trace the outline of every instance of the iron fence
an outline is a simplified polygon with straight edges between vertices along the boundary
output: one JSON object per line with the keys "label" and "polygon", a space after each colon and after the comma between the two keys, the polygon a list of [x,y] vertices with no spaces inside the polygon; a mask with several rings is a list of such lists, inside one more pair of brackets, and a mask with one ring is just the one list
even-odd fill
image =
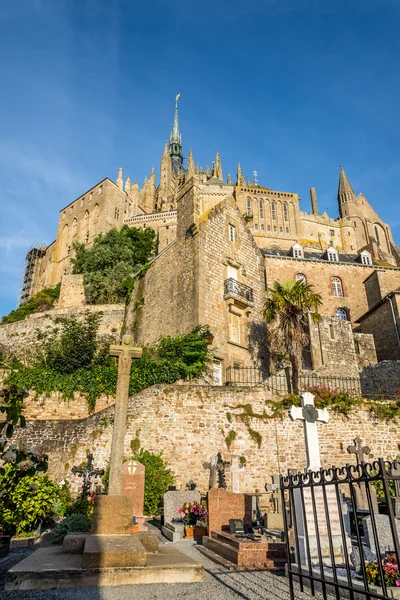
{"label": "iron fence", "polygon": [[[369,382],[365,382],[362,377],[322,375],[314,371],[303,371],[299,376],[299,390],[306,391],[315,388],[326,388],[332,391],[343,392],[348,392],[350,395],[368,398],[375,400],[385,400],[398,399],[399,395],[393,387],[393,392],[388,391],[388,387],[384,381],[381,388],[378,386],[379,382],[375,382],[373,392]],[[263,385],[271,392],[278,395],[284,395],[293,392],[293,387],[290,369],[285,369],[285,371],[270,375],[255,367],[227,366],[225,380],[226,385],[245,386],[254,386]]]}
{"label": "iron fence", "polygon": [[[355,600],[366,599],[384,599],[398,597],[395,592],[400,584],[400,575],[398,561],[400,554],[399,536],[400,522],[396,517],[394,505],[398,507],[400,488],[400,463],[379,459],[371,463],[364,463],[319,471],[293,474],[280,478],[280,484],[286,537],[288,561],[286,566],[290,590],[290,599],[294,600],[294,581],[298,581],[302,592],[305,585],[310,586],[313,597],[318,589],[326,600],[329,594],[339,599],[345,597]],[[375,491],[380,489],[382,504],[377,507]]]}

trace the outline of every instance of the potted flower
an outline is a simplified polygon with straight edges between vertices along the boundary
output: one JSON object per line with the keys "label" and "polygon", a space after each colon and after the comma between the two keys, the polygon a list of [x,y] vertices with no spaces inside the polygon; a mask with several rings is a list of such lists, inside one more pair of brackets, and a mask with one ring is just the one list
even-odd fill
{"label": "potted flower", "polygon": [[185,503],[178,511],[179,515],[183,518],[185,526],[185,537],[190,538],[200,538],[207,534],[207,512],[205,503],[194,502],[192,503]]}

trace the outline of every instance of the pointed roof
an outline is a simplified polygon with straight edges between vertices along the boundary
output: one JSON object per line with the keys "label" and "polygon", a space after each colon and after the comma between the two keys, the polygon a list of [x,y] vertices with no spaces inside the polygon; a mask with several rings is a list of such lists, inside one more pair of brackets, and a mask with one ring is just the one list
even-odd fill
{"label": "pointed roof", "polygon": [[180,144],[181,140],[179,130],[179,125],[178,104],[178,100],[180,96],[180,92],[176,97],[176,103],[175,107],[174,116],[173,129],[172,129],[170,141],[173,143],[174,142]]}
{"label": "pointed roof", "polygon": [[246,185],[245,184],[245,180],[242,171],[241,167],[240,162],[238,162],[237,171],[237,185],[242,186]]}
{"label": "pointed roof", "polygon": [[338,191],[338,201],[342,200],[342,202],[347,201],[355,201],[356,197],[353,189],[344,170],[342,165],[340,165],[340,171]]}
{"label": "pointed roof", "polygon": [[220,156],[218,151],[217,151],[213,167],[213,176],[217,178],[223,180],[222,167]]}
{"label": "pointed roof", "polygon": [[189,174],[194,174],[195,170],[193,156],[192,149],[190,149],[187,161],[187,170]]}

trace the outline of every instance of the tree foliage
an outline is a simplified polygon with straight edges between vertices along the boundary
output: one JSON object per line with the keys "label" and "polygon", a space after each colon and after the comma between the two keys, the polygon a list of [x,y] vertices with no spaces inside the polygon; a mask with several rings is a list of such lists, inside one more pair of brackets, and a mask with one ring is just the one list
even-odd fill
{"label": "tree foliage", "polygon": [[41,312],[52,309],[54,302],[59,299],[61,283],[52,288],[47,288],[42,290],[36,294],[26,302],[20,305],[17,309],[13,310],[6,316],[2,318],[1,324],[13,323],[24,319],[29,315],[37,312]]}
{"label": "tree foliage", "polygon": [[119,229],[112,229],[105,234],[101,234],[95,238],[92,248],[87,248],[82,244],[74,243],[75,257],[72,261],[74,274],[83,274],[83,278],[86,300],[89,304],[96,304],[119,303],[124,301],[132,286],[132,276],[140,267],[144,267],[154,253],[156,233],[150,228],[143,229],[130,228],[126,225]]}
{"label": "tree foliage", "polygon": [[299,394],[298,382],[299,372],[301,368],[303,351],[309,340],[307,314],[314,321],[320,320],[318,309],[322,302],[320,294],[314,293],[312,287],[303,281],[289,280],[283,283],[275,282],[274,287],[268,289],[268,297],[264,306],[264,317],[268,324],[272,326],[272,333],[278,333],[282,336],[292,368],[293,391]]}

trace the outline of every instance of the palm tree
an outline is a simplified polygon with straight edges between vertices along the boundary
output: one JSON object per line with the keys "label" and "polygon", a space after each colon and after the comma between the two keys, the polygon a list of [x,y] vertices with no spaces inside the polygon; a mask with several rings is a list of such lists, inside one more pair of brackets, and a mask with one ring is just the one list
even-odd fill
{"label": "palm tree", "polygon": [[273,288],[268,288],[268,297],[265,303],[263,315],[267,323],[273,327],[273,331],[279,332],[283,337],[292,369],[292,385],[294,393],[299,394],[299,373],[302,363],[302,357],[303,349],[309,341],[307,314],[315,323],[321,319],[318,309],[322,302],[320,294],[314,293],[312,287],[302,280],[298,281],[289,280],[283,283],[275,282]]}

